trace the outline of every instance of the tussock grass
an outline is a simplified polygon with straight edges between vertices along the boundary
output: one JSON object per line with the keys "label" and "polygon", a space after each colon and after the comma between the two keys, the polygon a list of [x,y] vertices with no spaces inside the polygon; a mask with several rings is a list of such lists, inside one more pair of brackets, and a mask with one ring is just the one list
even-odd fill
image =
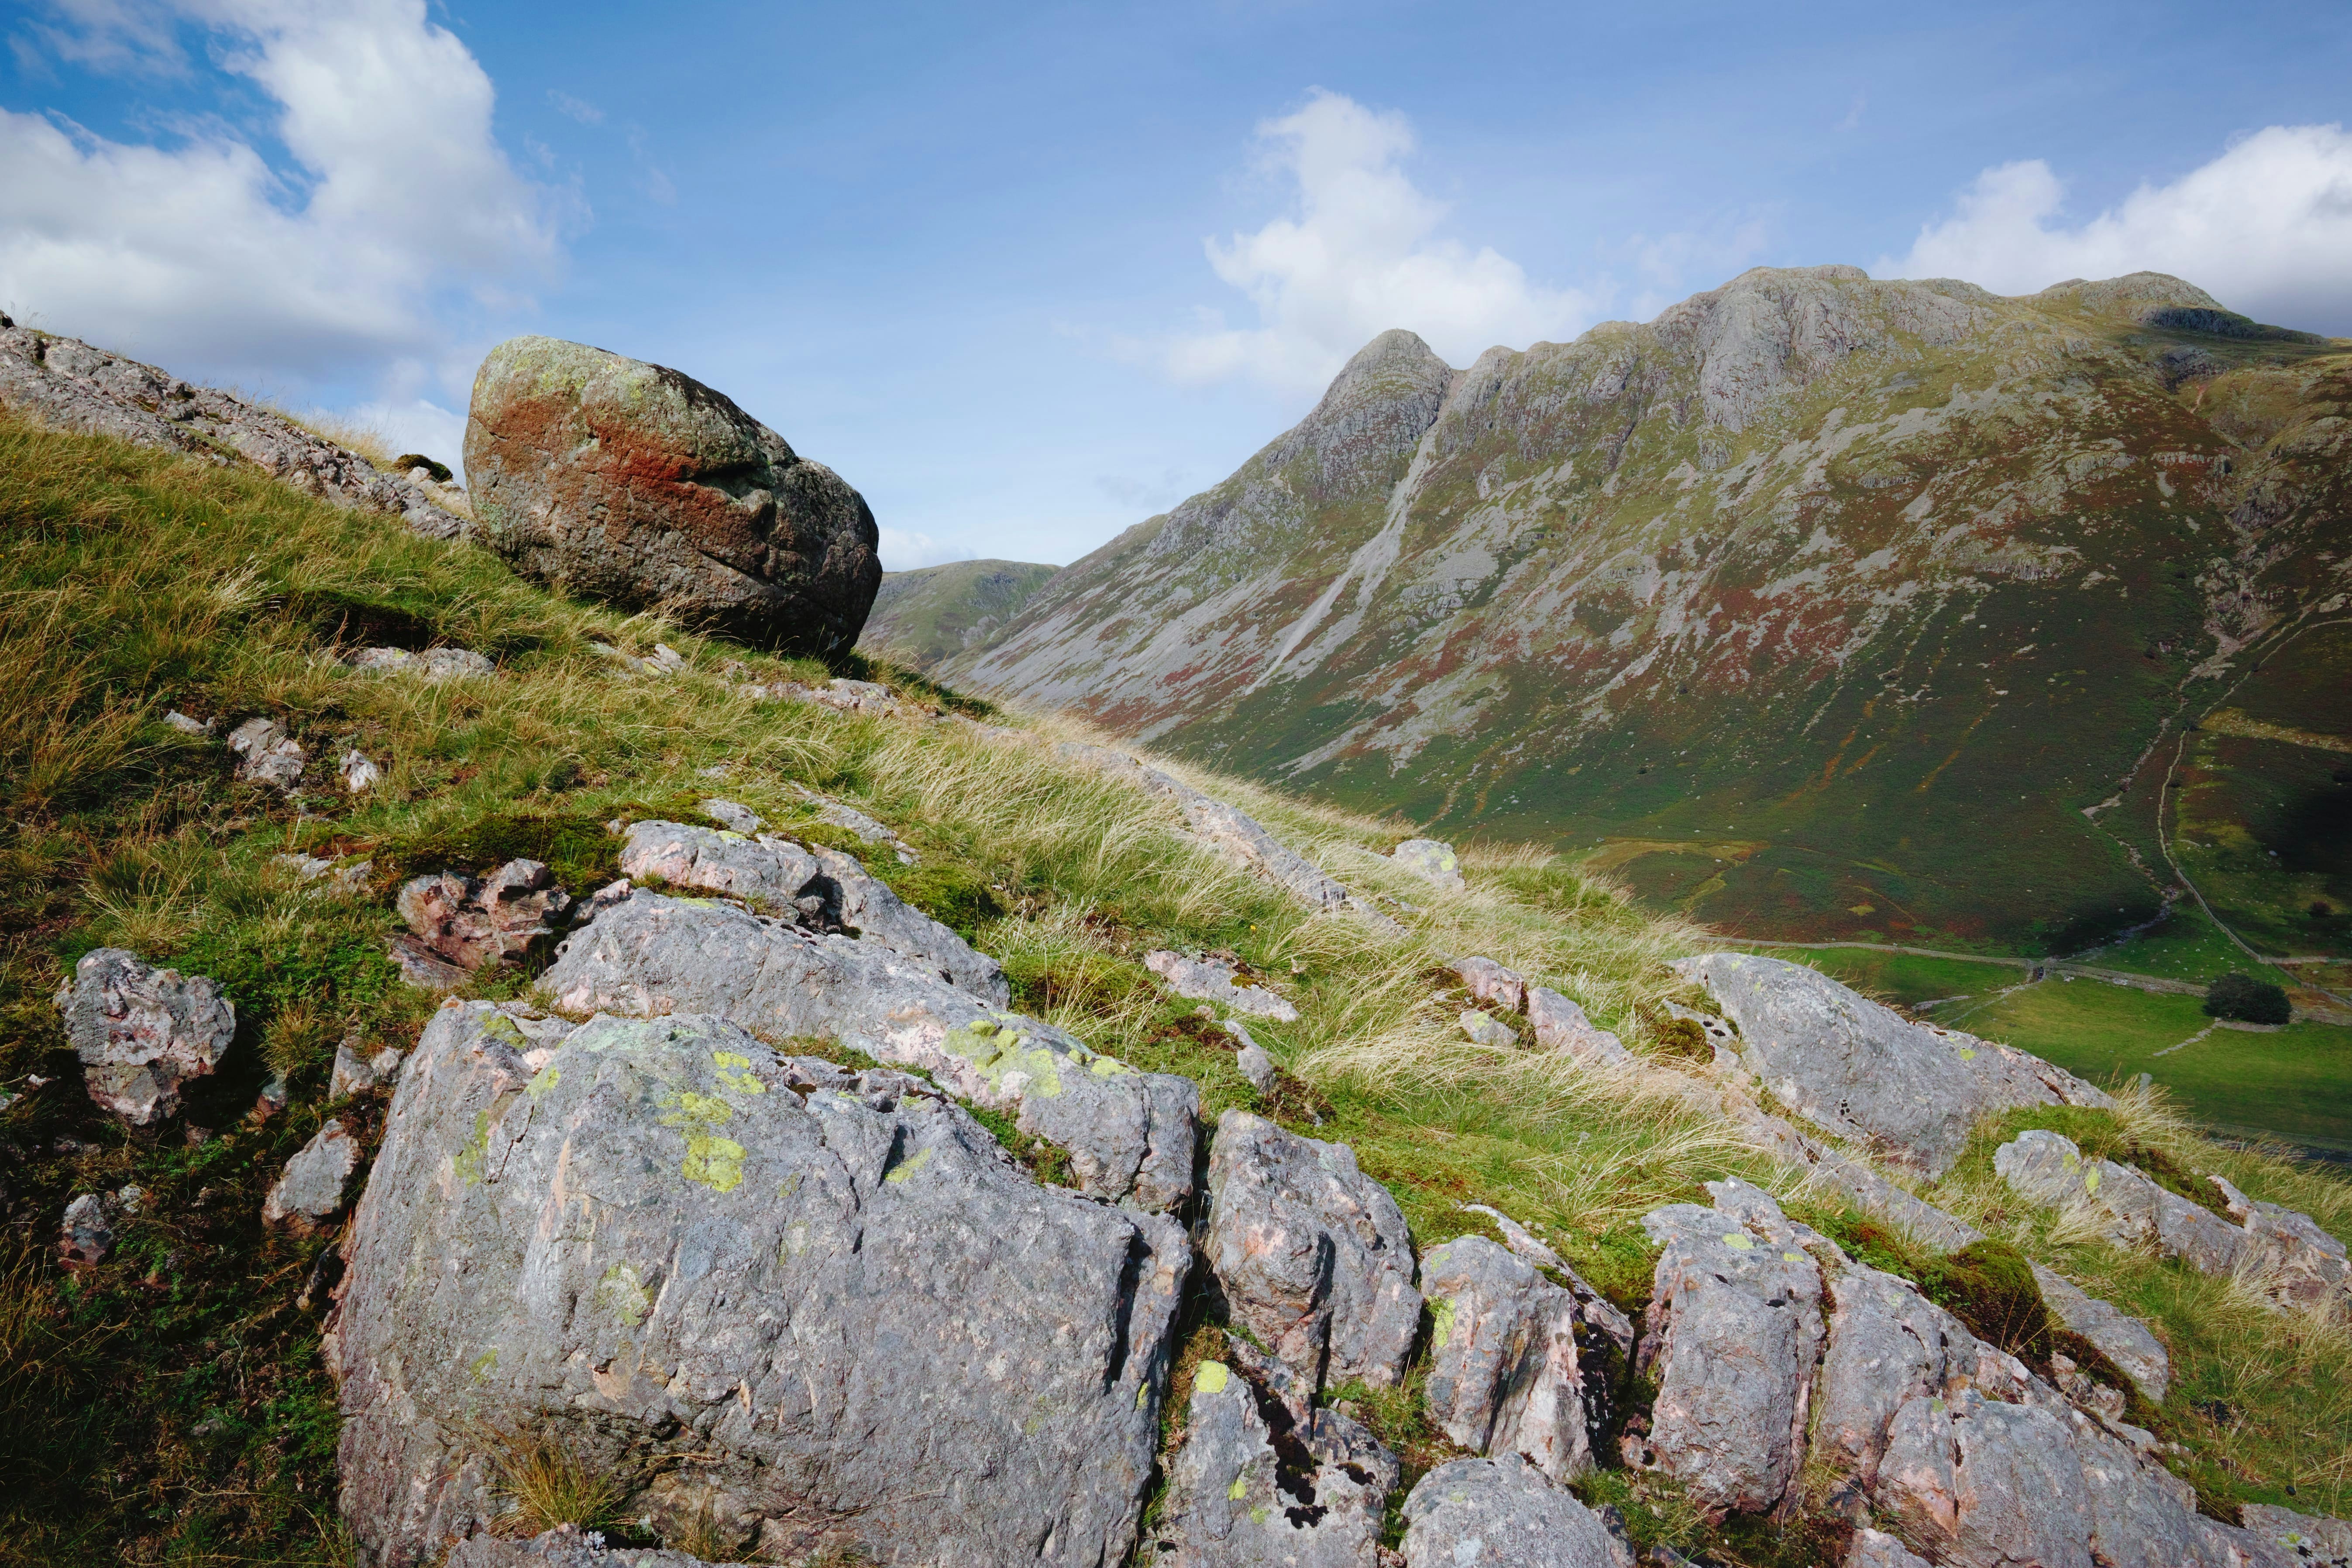
{"label": "tussock grass", "polygon": [[[1193,1076],[1209,1119],[1237,1106],[1349,1145],[1395,1192],[1422,1246],[1482,1228],[1460,1206],[1486,1202],[1534,1228],[1624,1305],[1647,1295],[1651,1255],[1637,1217],[1729,1174],[1796,1197],[1803,1186],[1741,1134],[1709,1066],[1675,1053],[1664,1004],[1697,1000],[1665,967],[1705,934],[1640,915],[1618,888],[1527,846],[1472,846],[1465,891],[1441,893],[1384,858],[1411,829],[1152,759],[1239,807],[1404,921],[1403,936],[1318,914],[1191,839],[1175,807],[1058,753],[1056,742],[1107,738],[1066,719],[1035,715],[1011,738],[921,712],[948,695],[885,665],[847,667],[893,683],[911,711],[889,717],[753,697],[748,683],[822,682],[835,672],[699,638],[662,619],[576,603],[518,580],[495,559],[302,497],[256,475],[0,422],[0,674],[21,696],[0,717],[0,1084],[56,1080],[0,1115],[0,1132],[26,1151],[14,1225],[47,1322],[71,1336],[124,1324],[110,1357],[36,1356],[19,1380],[52,1416],[17,1424],[36,1480],[0,1498],[0,1561],[308,1560],[333,1481],[334,1395],[318,1358],[320,1246],[260,1232],[260,1194],[320,1123],[333,1044],[408,1046],[433,999],[400,987],[383,951],[391,893],[407,874],[531,856],[583,893],[618,873],[610,819],[698,818],[699,800],[723,794],[787,831],[859,853],[875,873],[1001,959],[1022,1008],[1139,1067]],[[2104,1247],[2012,1203],[1986,1175],[1989,1146],[1932,1197],[2160,1323],[2184,1369],[2178,1425],[2216,1486],[2309,1505],[2341,1495],[2347,1372],[2337,1329],[2250,1306],[2248,1282],[2210,1281]],[[125,1134],[81,1099],[47,998],[77,956],[107,943],[217,979],[239,1009],[239,1040],[167,1136]],[[1489,955],[1572,997],[1638,1056],[1617,1071],[1464,1039],[1442,965]],[[1297,1002],[1297,1024],[1248,1023],[1282,1071],[1270,1094],[1241,1079],[1229,1036],[1143,967],[1160,946],[1223,954]],[[2126,1097],[2114,1131],[2352,1232],[2352,1189],[2304,1166],[2198,1140],[2156,1096]],[[156,1196],[112,1263],[68,1281],[37,1251],[68,1196],[133,1181]],[[227,726],[261,713],[289,727],[312,758],[300,801],[234,780],[223,748],[161,725],[170,708]],[[354,672],[337,654],[376,643],[475,647],[499,662],[494,679],[443,681]],[[551,1448],[518,1464],[548,1521],[594,1512],[597,1480]],[[819,821],[802,788],[845,800],[888,823],[920,852],[911,867]],[[299,880],[276,858],[295,851],[370,867],[362,887]],[[644,653],[658,639],[688,656],[667,680],[622,671],[591,644]],[[1622,1489],[1666,1538],[1690,1527],[1670,1488]],[[343,795],[332,768],[354,747],[384,769],[377,789]],[[262,1082],[285,1071],[294,1104],[266,1124],[246,1119]],[[478,977],[476,995],[515,995],[530,984],[538,958]],[[2200,1398],[2228,1403],[2231,1424],[2183,1415]],[[373,1127],[380,1092],[339,1111]]]}
{"label": "tussock grass", "polygon": [[[567,1523],[589,1531],[614,1522],[627,1494],[623,1481],[554,1431],[521,1428],[491,1434],[484,1446],[492,1456],[495,1469],[493,1490],[511,1506],[510,1533],[530,1537]],[[713,1535],[707,1509],[699,1521],[706,1535]],[[698,1552],[698,1546],[681,1546],[683,1550]]]}

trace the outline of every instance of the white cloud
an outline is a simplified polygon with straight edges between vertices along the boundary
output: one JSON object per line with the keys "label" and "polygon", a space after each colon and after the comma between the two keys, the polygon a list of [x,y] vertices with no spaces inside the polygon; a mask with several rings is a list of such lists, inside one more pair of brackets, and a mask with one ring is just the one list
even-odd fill
{"label": "white cloud", "polygon": [[1210,264],[1220,278],[1248,296],[1259,319],[1256,327],[1229,328],[1219,312],[1204,312],[1203,330],[1179,338],[1160,350],[1165,366],[1181,380],[1205,381],[1244,373],[1286,388],[1319,389],[1354,351],[1382,330],[1402,327],[1416,331],[1450,362],[1465,365],[1488,346],[1570,336],[1593,318],[1594,301],[1573,290],[1553,290],[1531,283],[1519,265],[1487,247],[1475,250],[1437,235],[1447,207],[1418,190],[1399,165],[1415,143],[1402,115],[1376,112],[1344,96],[1318,89],[1299,111],[1257,127],[1268,165],[1296,186],[1294,210],[1254,233],[1204,242]]}
{"label": "white cloud", "polygon": [[976,552],[970,548],[945,544],[924,533],[883,526],[879,528],[878,557],[886,571],[904,571],[956,560],[976,559]]}
{"label": "white cloud", "polygon": [[603,123],[605,115],[601,108],[567,93],[551,89],[548,92],[549,100],[559,111],[583,124],[595,125]]}
{"label": "white cloud", "polygon": [[517,174],[492,137],[493,84],[456,37],[426,20],[425,0],[176,0],[167,6],[67,0],[57,8],[67,26],[41,36],[80,40],[59,54],[89,63],[164,68],[179,58],[173,27],[191,23],[207,31],[223,68],[250,80],[278,106],[274,129],[294,167],[274,170],[248,139],[214,121],[189,128],[178,146],[110,141],[58,115],[0,112],[0,303],[22,319],[191,373],[238,377],[273,389],[378,373],[413,382],[424,364],[454,387],[471,377],[456,318],[516,308],[520,294],[558,262],[562,196]]}
{"label": "white cloud", "polygon": [[418,453],[437,459],[463,475],[462,453],[467,413],[450,410],[422,397],[400,402],[373,401],[356,405],[344,415],[352,423],[378,434],[389,457]]}
{"label": "white cloud", "polygon": [[2122,203],[2073,227],[2063,221],[2064,186],[2047,163],[2038,159],[1988,169],[1957,200],[1955,216],[1925,226],[1906,258],[1882,258],[1874,271],[1898,277],[1957,277],[2010,295],[2032,292],[2069,277],[2103,278],[2145,269],[2173,274],[2203,287],[2230,308],[2276,324],[2336,332],[2352,332],[2352,135],[2334,124],[2268,128],[2235,142],[2214,160],[2166,185],[2143,184]]}

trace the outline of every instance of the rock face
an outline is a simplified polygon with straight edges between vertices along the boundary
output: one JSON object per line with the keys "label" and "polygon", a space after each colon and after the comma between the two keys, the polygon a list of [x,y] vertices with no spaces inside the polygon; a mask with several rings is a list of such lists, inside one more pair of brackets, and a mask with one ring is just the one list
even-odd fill
{"label": "rock face", "polygon": [[1579,1355],[1580,1302],[1569,1290],[1546,1280],[1532,1265],[1483,1237],[1466,1236],[1430,1250],[1422,1261],[1422,1287],[1433,1316],[1427,1401],[1432,1419],[1454,1444],[1480,1454],[1520,1454],[1553,1480],[1567,1480],[1592,1467],[1585,1381]]}
{"label": "rock face", "polygon": [[646,821],[631,826],[620,861],[625,873],[635,880],[657,879],[670,885],[740,897],[814,931],[848,931],[931,969],[942,978],[1000,1008],[1008,1002],[1011,989],[1000,966],[938,921],[908,905],[849,854],[772,835],[752,837],[667,821]]}
{"label": "rock face", "polygon": [[459,1543],[451,1551],[445,1568],[752,1568],[749,1563],[712,1564],[684,1552],[653,1548],[607,1547],[596,1544],[575,1527],[564,1526],[528,1541],[513,1541],[489,1535],[476,1535]]}
{"label": "rock face", "polygon": [[1402,1556],[1411,1568],[1633,1568],[1633,1555],[1592,1511],[1514,1454],[1500,1458],[1457,1460],[1431,1469],[1416,1485],[1403,1505],[1407,1526]]}
{"label": "rock face", "polygon": [[1299,1016],[1295,1006],[1279,994],[1265,987],[1241,982],[1235,966],[1214,958],[1193,958],[1172,951],[1160,950],[1146,955],[1146,967],[1161,977],[1178,997],[1219,1002],[1236,1011],[1285,1023],[1297,1021]]}
{"label": "rock face", "polygon": [[2062,1070],[2009,1048],[1913,1024],[1808,967],[1749,955],[1716,953],[1682,960],[1674,967],[1707,986],[1739,1030],[1742,1061],[1782,1101],[1812,1122],[1843,1137],[1871,1143],[1930,1176],[1939,1176],[1959,1155],[1975,1116],[1990,1110],[2063,1103],[2109,1107],[2109,1097]]}
{"label": "rock face", "polygon": [[1390,1386],[1401,1376],[1416,1333],[1422,1304],[1406,1223],[1392,1196],[1360,1170],[1348,1146],[1298,1136],[1249,1113],[1227,1109],[1220,1118],[1209,1157],[1206,1259],[1234,1320],[1246,1324],[1316,1391],[1353,1379]]}
{"label": "rock face", "polygon": [[[2126,814],[2147,831],[2164,772],[2142,758],[2179,734],[2148,692],[2197,692],[2200,669],[2352,584],[2352,439],[2343,350],[2189,328],[2226,314],[2190,282],[2149,275],[2129,284],[2163,306],[2074,285],[2009,299],[1958,280],[1874,280],[1836,266],[1754,269],[1658,314],[1450,369],[1410,335],[1383,334],[1337,377],[1320,405],[1221,481],[1056,573],[999,634],[938,667],[948,685],[1074,712],[1160,750],[1380,813],[1412,813],[1434,838],[1591,843],[1694,918],[1756,936],[1927,941],[1933,929],[2019,939],[2098,909],[2121,926],[2154,914],[2150,888],[2102,830]],[[2341,734],[2337,632],[2269,657],[2242,711],[2310,731]],[[2208,729],[2190,747],[2292,793],[2308,753],[2273,742],[2274,758]],[[2130,781],[2118,800],[2078,811],[2086,780]],[[2292,863],[2299,844],[2256,817],[2243,824]],[[2300,909],[2283,872],[2262,902]]]}
{"label": "rock face", "polygon": [[[552,935],[555,925],[571,911],[572,901],[543,863],[518,859],[500,867],[485,879],[449,872],[416,877],[403,885],[395,897],[395,910],[410,926],[413,936],[392,938],[397,958],[405,951],[467,972],[525,953],[532,942]],[[433,974],[429,963],[419,967],[419,974]]]}
{"label": "rock face", "polygon": [[519,1424],[543,1426],[631,1489],[626,1509],[671,1530],[702,1507],[740,1553],[754,1542],[771,1557],[852,1549],[881,1560],[1011,1564],[1115,1562],[1130,1539],[1151,1461],[1171,1322],[1189,1253],[1175,1224],[1038,1186],[967,1113],[914,1078],[783,1056],[715,1018],[596,1019],[578,1029],[479,1003],[446,1003],[428,1026],[401,1085],[357,1220],[333,1354],[341,1377],[343,1512],[376,1568],[412,1568],[495,1517],[480,1433]]}
{"label": "rock face", "polygon": [[100,948],[83,956],[57,997],[67,1035],[83,1064],[88,1091],[95,1103],[132,1126],[152,1126],[176,1113],[184,1083],[213,1072],[236,1034],[236,1011],[210,979],[149,966],[125,949]]}
{"label": "rock face", "polygon": [[2109,1302],[2087,1295],[2069,1281],[2037,1263],[2032,1270],[2046,1307],[2063,1328],[2089,1341],[2124,1373],[2152,1404],[2161,1404],[2169,1389],[2169,1354],[2143,1322],[2126,1315]]}
{"label": "rock face", "polygon": [[1140,1559],[1177,1568],[1375,1568],[1385,1500],[1401,1478],[1399,1463],[1359,1424],[1334,1409],[1313,1409],[1296,1415],[1276,1394],[1260,1385],[1244,1364],[1206,1360],[1196,1366],[1185,1437],[1171,1461],[1156,1553]]}
{"label": "rock face", "polygon": [[445,504],[457,504],[452,492],[399,475],[380,474],[365,459],[301,427],[281,414],[218,391],[193,386],[161,370],[37,329],[13,327],[0,317],[0,405],[60,429],[115,436],[140,445],[185,452],[220,464],[247,462],[298,488],[340,505],[358,506],[401,518],[418,534],[443,539],[462,537],[471,526]]}
{"label": "rock face", "polygon": [[1773,1508],[1785,1494],[1801,1458],[1814,1365],[1823,1336],[1821,1269],[1807,1249],[1821,1239],[1784,1218],[1763,1194],[1736,1182],[1711,1184],[1717,1206],[1674,1205],[1651,1212],[1643,1226],[1662,1247],[1639,1362],[1656,1377],[1657,1390],[1643,1461],[1684,1480],[1695,1500],[1712,1511],[1753,1512]]}
{"label": "rock face", "polygon": [[1047,1025],[1000,1009],[942,979],[933,968],[870,942],[814,933],[727,905],[634,891],[620,896],[563,942],[543,980],[565,1010],[657,1017],[672,1013],[711,1013],[774,1037],[832,1038],[885,1061],[920,1068],[966,1100],[1015,1113],[1021,1130],[1065,1147],[1082,1191],[1160,1210],[1180,1203],[1192,1189],[1198,1089],[1189,1079],[1138,1071]]}
{"label": "rock face", "polygon": [[625,606],[665,606],[686,619],[758,643],[820,654],[848,649],[862,628],[880,579],[876,523],[862,498],[827,467],[797,456],[784,440],[719,393],[678,372],[574,343],[526,336],[493,349],[477,376],[467,426],[465,460],[484,540],[533,577]]}
{"label": "rock face", "polygon": [[289,1229],[299,1235],[312,1234],[341,1210],[345,1187],[362,1155],[359,1144],[340,1121],[330,1121],[289,1162],[267,1196],[262,1215],[265,1225]]}

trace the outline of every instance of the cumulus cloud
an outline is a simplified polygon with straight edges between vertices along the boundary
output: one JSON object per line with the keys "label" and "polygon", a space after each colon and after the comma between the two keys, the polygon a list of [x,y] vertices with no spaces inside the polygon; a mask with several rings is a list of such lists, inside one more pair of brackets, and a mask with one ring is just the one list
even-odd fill
{"label": "cumulus cloud", "polygon": [[2340,333],[2352,332],[2352,135],[2331,124],[2268,128],[2238,141],[2212,161],[2167,184],[2144,183],[2121,203],[2074,225],[2064,219],[2064,184],[2043,160],[1988,168],[1957,200],[1954,214],[1925,226],[1906,257],[1879,261],[1882,276],[1960,277],[2002,293],[2029,293],[2072,277],[2102,278],[2145,269],[2173,274],[2203,287],[2231,308],[2278,324]]}
{"label": "cumulus cloud", "polygon": [[0,111],[0,301],[22,319],[192,373],[234,378],[277,391],[373,376],[462,387],[473,367],[458,345],[467,318],[513,309],[560,259],[563,197],[517,174],[492,137],[493,84],[453,34],[427,22],[425,0],[61,0],[56,23],[27,36],[65,59],[125,68],[185,68],[173,29],[198,30],[224,68],[257,87],[277,107],[272,131],[292,164],[274,169],[248,137],[216,120],[184,125],[170,144],[123,144],[95,134],[64,116]]}
{"label": "cumulus cloud", "polygon": [[1199,382],[1246,374],[1286,388],[1320,388],[1352,353],[1381,330],[1402,327],[1416,331],[1450,362],[1465,364],[1487,347],[1570,336],[1592,319],[1594,302],[1580,293],[1534,285],[1518,264],[1486,246],[1475,250],[1438,233],[1448,208],[1418,189],[1400,165],[1415,146],[1412,129],[1402,114],[1376,112],[1342,95],[1318,89],[1297,112],[1257,126],[1265,162],[1295,190],[1290,212],[1254,232],[1204,243],[1216,277],[1249,297],[1257,325],[1229,327],[1219,312],[1205,313],[1202,329],[1162,346],[1163,363],[1179,379]]}
{"label": "cumulus cloud", "polygon": [[886,571],[905,571],[956,560],[976,559],[976,552],[970,548],[946,544],[925,533],[883,526],[879,528],[877,555]]}

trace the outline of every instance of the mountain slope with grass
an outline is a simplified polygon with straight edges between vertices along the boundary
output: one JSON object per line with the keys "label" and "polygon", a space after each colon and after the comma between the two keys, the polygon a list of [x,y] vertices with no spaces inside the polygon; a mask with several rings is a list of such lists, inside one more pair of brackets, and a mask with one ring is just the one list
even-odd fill
{"label": "mountain slope with grass", "polygon": [[[1179,779],[1241,810],[1397,920],[1310,908],[1199,838],[1176,797],[1139,787],[1087,750],[1104,737],[1067,718],[1015,723],[891,665],[780,660],[532,587],[484,551],[306,496],[257,472],[0,419],[0,667],[22,699],[0,709],[0,1191],[7,1236],[0,1288],[0,1563],[348,1563],[353,1546],[337,1513],[338,1394],[322,1352],[348,1236],[265,1227],[264,1196],[331,1120],[373,1156],[393,1092],[331,1082],[336,1055],[412,1050],[441,1000],[404,982],[384,945],[402,926],[392,894],[410,876],[539,860],[576,895],[619,874],[618,821],[697,821],[719,792],[798,842],[843,852],[1003,964],[1013,1008],[1130,1068],[1192,1080],[1205,1125],[1235,1110],[1344,1145],[1394,1197],[1415,1248],[1499,1231],[1476,1203],[1534,1229],[1623,1312],[1641,1318],[1660,1252],[1642,1220],[1727,1176],[1761,1187],[1849,1252],[1933,1288],[1966,1273],[1822,1186],[1760,1128],[1749,1078],[1707,1045],[1707,995],[1667,966],[1706,941],[1541,848],[1472,851],[1463,891],[1435,888],[1386,856],[1411,830],[1160,758]],[[2213,1277],[2103,1239],[2066,1212],[2020,1203],[1990,1173],[1994,1147],[2032,1124],[2144,1168],[2211,1172],[2352,1236],[2352,1188],[2302,1164],[2203,1141],[2153,1095],[2125,1091],[2113,1112],[2055,1106],[1987,1121],[1926,1197],[2152,1323],[2171,1350],[2171,1392],[2133,1418],[2155,1424],[2210,1514],[2258,1501],[2344,1512],[2352,1357],[2339,1316],[2271,1309],[2256,1281]],[[110,945],[215,981],[237,1012],[229,1051],[159,1126],[129,1129],[90,1102],[53,998],[83,955]],[[1793,1491],[1785,1529],[1752,1513],[1720,1517],[1665,1470],[1630,1469],[1605,1445],[1579,1494],[1619,1508],[1635,1541],[1758,1566],[1811,1562],[1852,1533],[1831,1499]],[[1445,965],[1475,952],[1559,990],[1633,1051],[1619,1068],[1465,1030],[1473,998]],[[1403,1464],[1402,1486],[1460,1453],[1431,1416],[1432,1333],[1425,1317],[1400,1383],[1331,1391]],[[1166,947],[1222,958],[1296,1004],[1297,1020],[1248,1019],[1273,1068],[1253,1082],[1215,1007],[1172,995],[1144,958]],[[494,1482],[517,1521],[619,1520],[617,1483],[515,1433]],[[1168,1378],[1160,1479],[1229,1342],[1195,1278]],[[243,779],[218,737],[257,716],[271,719],[309,758],[292,790]],[[528,1002],[551,956],[546,942],[463,979],[461,999]],[[103,1261],[64,1268],[58,1228],[70,1201],[103,1196],[114,1234]],[[457,679],[350,654],[379,647],[477,650],[493,671]],[[971,1112],[1044,1181],[1057,1168],[1022,1127]],[[914,858],[903,862],[842,824],[841,803],[888,825]],[[887,685],[890,700],[802,701],[844,675]],[[373,788],[345,789],[339,760],[356,750],[380,771]],[[709,1519],[682,1524],[671,1545],[712,1545]],[[1617,1431],[1650,1396],[1627,1381]]]}
{"label": "mountain slope with grass", "polygon": [[1058,569],[1044,564],[984,559],[961,561],[884,575],[857,646],[861,653],[925,671],[986,641],[1013,616]]}
{"label": "mountain slope with grass", "polygon": [[1313,413],[1223,482],[1058,573],[996,637],[940,666],[942,680],[1078,714],[1191,758],[1365,810],[1400,810],[1441,832],[1548,843],[1628,883],[1644,901],[1758,937],[1863,939],[2030,952],[2066,951],[2148,921],[2179,875],[2265,953],[2341,953],[2352,867],[2344,849],[2352,707],[2343,653],[2352,551],[2352,357],[2342,344],[2235,318],[2191,284],[2148,273],[2004,299],[1962,281],[1874,282],[1851,267],[1753,271],[1638,326],[1617,323],[1453,371],[1409,333],[1388,333],[1360,352]]}

